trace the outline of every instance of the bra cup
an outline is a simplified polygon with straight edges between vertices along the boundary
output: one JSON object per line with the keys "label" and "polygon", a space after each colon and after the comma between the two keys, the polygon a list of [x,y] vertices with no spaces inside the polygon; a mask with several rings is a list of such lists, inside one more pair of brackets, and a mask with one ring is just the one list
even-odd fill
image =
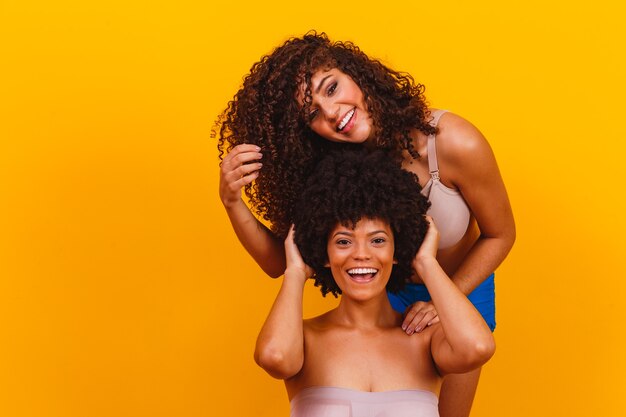
{"label": "bra cup", "polygon": [[431,205],[427,213],[432,217],[440,233],[439,249],[445,249],[453,246],[460,241],[467,231],[470,219],[470,212],[468,207],[461,194],[444,186],[440,181],[433,181],[430,186],[423,190],[431,203]]}

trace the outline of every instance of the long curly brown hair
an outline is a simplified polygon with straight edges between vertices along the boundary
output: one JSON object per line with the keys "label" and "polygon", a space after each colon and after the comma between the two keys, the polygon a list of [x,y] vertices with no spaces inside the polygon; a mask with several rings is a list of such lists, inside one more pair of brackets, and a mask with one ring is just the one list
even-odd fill
{"label": "long curly brown hair", "polygon": [[[412,157],[419,157],[409,135],[413,128],[428,134],[436,133],[436,128],[428,124],[429,110],[423,94],[424,86],[415,82],[409,74],[392,70],[377,60],[370,58],[351,42],[331,42],[325,33],[317,33],[312,31],[299,38],[291,38],[252,66],[250,73],[244,79],[243,85],[218,119],[212,133],[213,137],[218,136],[218,147],[220,159],[236,145],[245,143],[259,145],[263,154],[263,166],[257,179],[245,187],[244,191],[257,215],[271,222],[273,231],[281,238],[285,238],[293,219],[293,207],[303,183],[321,156],[333,149],[355,146],[330,142],[319,136],[309,128],[306,113],[311,98],[310,88],[312,75],[321,69],[337,68],[351,77],[363,92],[373,124],[373,134],[375,147],[389,151],[392,156],[399,159],[405,149]],[[302,84],[306,83],[303,107],[296,98]]]}

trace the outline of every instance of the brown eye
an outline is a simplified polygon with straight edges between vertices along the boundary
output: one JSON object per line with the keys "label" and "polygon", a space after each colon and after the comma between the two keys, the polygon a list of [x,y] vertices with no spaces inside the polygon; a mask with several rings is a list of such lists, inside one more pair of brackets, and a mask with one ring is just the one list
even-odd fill
{"label": "brown eye", "polygon": [[372,241],[372,243],[377,244],[382,244],[386,242],[386,240],[384,238],[380,237],[376,238],[375,237]]}

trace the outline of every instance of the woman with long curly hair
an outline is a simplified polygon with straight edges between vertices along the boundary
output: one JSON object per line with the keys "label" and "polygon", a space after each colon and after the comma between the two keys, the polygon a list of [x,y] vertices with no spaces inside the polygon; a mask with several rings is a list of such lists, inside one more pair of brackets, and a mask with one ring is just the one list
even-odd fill
{"label": "woman with long curly hair", "polygon": [[[437,260],[452,281],[476,306],[491,329],[495,329],[495,297],[493,272],[506,257],[515,240],[515,227],[511,207],[493,152],[483,135],[468,121],[450,112],[428,108],[422,87],[408,74],[395,71],[369,57],[351,42],[331,42],[325,34],[309,33],[301,37],[290,39],[253,65],[241,88],[218,119],[216,130],[221,161],[220,182],[220,197],[241,243],[266,273],[276,278],[285,270],[285,252],[283,243],[294,217],[295,202],[306,179],[322,156],[336,148],[362,146],[384,150],[408,171],[416,174],[431,205],[429,212],[441,234]],[[393,308],[404,313],[402,328],[408,335],[420,333],[440,319],[425,286],[418,276],[413,276],[402,292],[389,295]],[[469,416],[480,374],[479,368],[469,373],[447,376],[444,380],[440,397],[439,407],[442,417]],[[242,187],[256,215],[270,222],[271,230],[265,227],[242,200]]]}
{"label": "woman with long curly hair", "polygon": [[[438,394],[442,376],[454,372],[467,372],[485,363],[494,354],[495,344],[491,331],[477,310],[450,280],[436,261],[438,232],[425,216],[428,203],[412,173],[405,171],[382,151],[369,152],[362,149],[331,153],[325,157],[306,182],[294,214],[294,232],[290,232],[285,242],[287,264],[281,289],[258,337],[255,352],[255,361],[272,376],[284,380],[290,401],[292,417],[405,416],[438,417]],[[397,292],[414,271],[428,287],[442,319],[417,336],[409,337],[399,328],[403,318],[391,305],[386,291]],[[341,294],[339,306],[321,315],[302,321],[303,290],[307,275],[307,266],[313,270],[313,277],[323,293]]]}

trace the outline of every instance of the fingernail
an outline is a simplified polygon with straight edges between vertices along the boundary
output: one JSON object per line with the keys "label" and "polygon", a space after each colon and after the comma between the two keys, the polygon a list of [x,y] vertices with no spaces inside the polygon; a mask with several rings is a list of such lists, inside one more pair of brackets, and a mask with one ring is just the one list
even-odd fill
{"label": "fingernail", "polygon": [[415,332],[419,332],[423,329],[421,327],[417,327],[415,330]]}
{"label": "fingernail", "polygon": [[403,324],[402,326],[402,330],[406,331],[407,327],[407,326]]}
{"label": "fingernail", "polygon": [[260,151],[261,148],[258,146],[257,146],[254,148],[258,151]]}

